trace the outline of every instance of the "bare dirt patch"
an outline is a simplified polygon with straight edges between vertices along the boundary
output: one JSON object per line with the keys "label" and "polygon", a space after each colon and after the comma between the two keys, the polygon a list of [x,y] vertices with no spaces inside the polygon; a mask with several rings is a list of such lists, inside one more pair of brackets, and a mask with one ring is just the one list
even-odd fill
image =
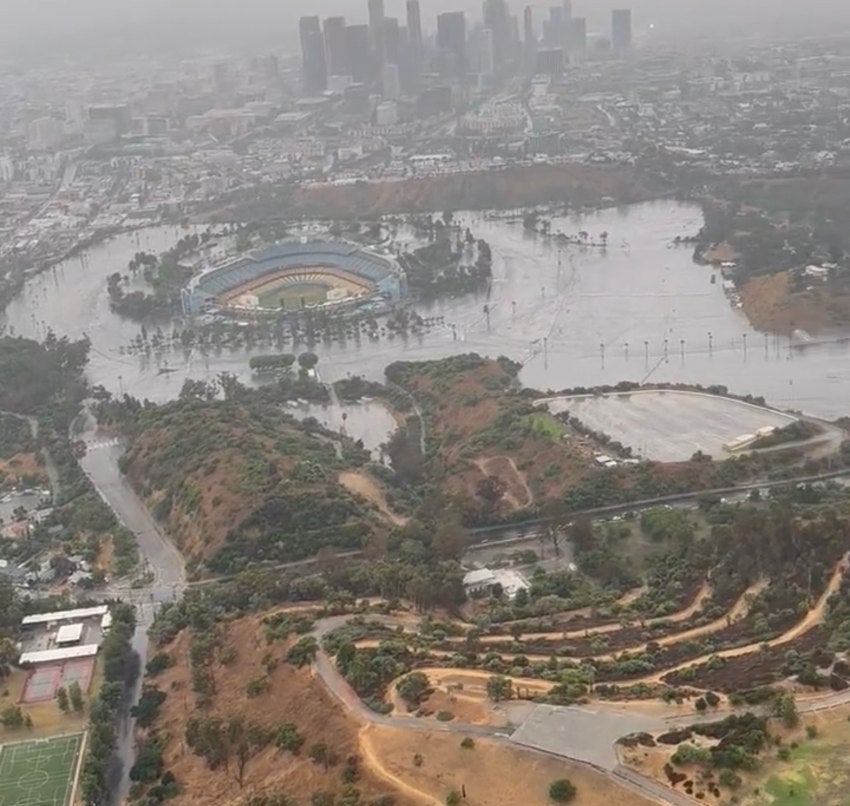
{"label": "bare dirt patch", "polygon": [[[543,806],[550,803],[548,789],[553,780],[568,777],[578,789],[575,806],[609,806],[627,803],[631,806],[648,806],[652,802],[621,788],[605,776],[564,760],[540,755],[486,739],[475,738],[474,747],[467,749],[460,746],[461,737],[453,734],[411,732],[379,726],[368,726],[360,735],[363,760],[370,768],[392,780],[404,782],[418,793],[422,804],[443,804],[449,792],[466,790],[465,804],[472,806]],[[420,767],[412,761],[417,753],[422,759]]]}
{"label": "bare dirt patch", "polygon": [[845,326],[850,317],[850,295],[836,293],[826,285],[815,285],[809,290],[794,292],[791,287],[791,279],[788,271],[751,278],[740,291],[743,309],[753,326],[760,330],[791,334],[796,328],[814,334],[836,327]]}
{"label": "bare dirt patch", "polygon": [[[261,659],[269,651],[274,658],[283,658],[288,644],[282,641],[266,645],[260,623],[262,616],[252,616],[234,621],[222,627],[223,646],[237,657],[230,663],[213,662],[215,692],[209,709],[198,709],[189,666],[189,634],[184,631],[165,649],[177,663],[151,681],[167,694],[153,727],[167,741],[163,754],[166,769],[174,774],[182,787],[182,793],[171,801],[176,806],[194,806],[198,804],[241,804],[247,794],[285,793],[304,803],[316,792],[340,793],[342,786],[340,774],[346,758],[358,755],[358,724],[330,694],[308,668],[297,669],[281,661],[268,675],[268,689],[257,697],[249,698],[246,693],[246,682],[267,674]],[[198,714],[230,719],[236,716],[271,729],[287,722],[294,723],[306,740],[298,756],[269,747],[249,762],[245,772],[244,786],[240,789],[233,774],[222,768],[210,770],[204,760],[190,751],[184,740],[188,718]],[[356,784],[365,801],[389,794],[402,806],[409,806],[417,802],[364,769]],[[342,761],[327,770],[309,759],[309,749],[315,742],[324,742]]]}
{"label": "bare dirt patch", "polygon": [[339,477],[339,483],[354,494],[362,497],[375,506],[388,521],[395,525],[404,525],[408,519],[392,511],[389,506],[384,491],[378,482],[368,473],[361,471],[343,471]]}
{"label": "bare dirt patch", "polygon": [[498,478],[505,485],[506,489],[504,496],[506,500],[514,510],[525,508],[533,503],[534,497],[529,487],[525,476],[517,467],[513,459],[507,456],[498,456],[489,458],[474,460],[473,464],[481,471],[483,477],[492,476]]}
{"label": "bare dirt patch", "polygon": [[38,454],[31,453],[22,453],[5,460],[0,460],[0,485],[15,485],[26,479],[31,479],[39,483],[46,483],[48,480],[46,472],[39,462]]}

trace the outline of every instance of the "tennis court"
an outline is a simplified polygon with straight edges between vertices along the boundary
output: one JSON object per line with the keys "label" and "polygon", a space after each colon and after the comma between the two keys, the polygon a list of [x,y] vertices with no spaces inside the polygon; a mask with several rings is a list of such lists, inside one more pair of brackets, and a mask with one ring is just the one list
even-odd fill
{"label": "tennis court", "polygon": [[0,747],[0,806],[68,806],[82,741],[82,734],[8,744]]}
{"label": "tennis court", "polygon": [[94,666],[94,659],[87,659],[71,660],[47,666],[40,666],[32,670],[26,681],[21,698],[22,703],[32,703],[48,701],[55,698],[57,690],[62,687],[68,688],[73,682],[77,682],[82,692],[87,693],[91,682]]}

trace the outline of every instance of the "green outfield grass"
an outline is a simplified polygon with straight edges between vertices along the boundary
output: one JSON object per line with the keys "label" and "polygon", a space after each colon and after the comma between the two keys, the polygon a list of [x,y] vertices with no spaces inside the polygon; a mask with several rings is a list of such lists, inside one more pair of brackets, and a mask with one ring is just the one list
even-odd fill
{"label": "green outfield grass", "polygon": [[282,307],[291,310],[302,307],[302,298],[305,305],[312,305],[324,303],[327,297],[328,287],[317,283],[301,283],[297,284],[281,285],[267,290],[258,297],[260,308],[275,309]]}
{"label": "green outfield grass", "polygon": [[82,734],[14,743],[0,746],[0,806],[69,806],[72,785],[82,741]]}

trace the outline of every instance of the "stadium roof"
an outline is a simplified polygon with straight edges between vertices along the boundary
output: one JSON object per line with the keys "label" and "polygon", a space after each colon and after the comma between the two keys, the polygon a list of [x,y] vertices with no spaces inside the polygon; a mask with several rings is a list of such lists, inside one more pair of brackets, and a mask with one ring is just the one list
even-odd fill
{"label": "stadium roof", "polygon": [[90,644],[86,645],[67,647],[21,653],[18,665],[28,663],[33,664],[54,662],[73,659],[89,657],[94,657],[98,651],[98,644]]}
{"label": "stadium roof", "polygon": [[108,611],[108,605],[100,605],[91,607],[64,611],[57,611],[45,613],[33,614],[24,617],[21,622],[23,626],[39,624],[44,624],[52,622],[76,620],[105,615]]}
{"label": "stadium roof", "polygon": [[81,640],[83,629],[83,623],[77,623],[75,624],[66,624],[61,626],[58,630],[56,636],[56,643],[59,644],[71,643]]}

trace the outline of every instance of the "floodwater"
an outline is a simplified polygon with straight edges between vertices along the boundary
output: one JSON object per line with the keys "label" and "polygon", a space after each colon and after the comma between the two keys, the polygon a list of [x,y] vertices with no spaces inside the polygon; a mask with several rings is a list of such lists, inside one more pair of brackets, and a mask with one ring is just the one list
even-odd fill
{"label": "floodwater", "polygon": [[[356,374],[380,380],[385,366],[394,360],[426,360],[471,351],[494,357],[503,354],[523,363],[521,381],[543,391],[630,381],[656,381],[725,384],[733,393],[763,395],[770,404],[833,419],[850,410],[850,335],[790,346],[787,339],[754,331],[741,312],[731,307],[719,283],[710,283],[713,268],[694,265],[691,246],[673,247],[674,237],[695,235],[702,223],[700,209],[690,205],[665,200],[554,220],[551,229],[573,235],[584,229],[593,238],[603,231],[609,233],[607,249],[570,245],[523,230],[521,224],[489,219],[479,214],[457,214],[456,220],[492,245],[494,278],[489,291],[417,307],[422,316],[445,316],[445,324],[421,335],[374,342],[316,345],[322,377],[329,381]],[[159,358],[121,354],[120,348],[135,339],[140,327],[111,313],[106,292],[106,275],[124,268],[136,250],[164,251],[187,231],[164,226],[122,235],[31,280],[6,312],[6,323],[13,333],[42,338],[48,322],[59,335],[89,335],[92,341],[90,379],[112,390],[158,401],[176,396],[186,378],[211,380],[223,370],[251,383],[244,349],[207,355],[179,350]]]}

